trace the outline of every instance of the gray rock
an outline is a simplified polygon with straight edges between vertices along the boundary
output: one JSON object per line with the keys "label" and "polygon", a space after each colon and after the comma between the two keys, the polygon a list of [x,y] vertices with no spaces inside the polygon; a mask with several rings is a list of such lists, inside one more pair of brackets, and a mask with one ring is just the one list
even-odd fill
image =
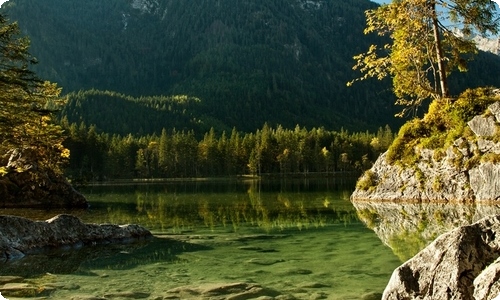
{"label": "gray rock", "polygon": [[253,258],[251,259],[246,261],[245,263],[253,264],[258,265],[262,265],[267,266],[272,265],[283,262],[285,261],[282,259],[264,258]]}
{"label": "gray rock", "polygon": [[150,295],[150,293],[134,291],[128,291],[126,292],[122,292],[106,293],[104,296],[104,297],[109,298],[120,298],[137,299],[141,299],[148,298]]}
{"label": "gray rock", "polygon": [[0,216],[0,258],[4,260],[8,260],[20,258],[28,254],[37,253],[46,249],[62,248],[75,246],[79,247],[83,244],[96,244],[120,242],[131,242],[153,236],[150,232],[141,226],[135,225],[120,225],[104,224],[100,225],[94,224],[85,224],[79,219],[70,215],[59,215],[46,221],[33,221],[28,219],[12,216]]}
{"label": "gray rock", "polygon": [[500,277],[500,263],[498,258],[494,263],[487,267],[474,281],[474,300],[485,300],[492,299],[500,295],[500,283],[498,280]]}
{"label": "gray rock", "polygon": [[[457,228],[440,236],[428,246],[395,270],[383,294],[383,299],[462,299],[466,300],[473,299],[474,293],[483,295],[490,293],[496,286],[498,278],[486,272],[496,272],[496,267],[490,271],[487,267],[500,256],[500,216],[483,219],[474,224]],[[489,292],[475,291],[475,287],[481,287]]]}
{"label": "gray rock", "polygon": [[[49,208],[88,208],[88,203],[84,196],[74,189],[62,174],[58,174],[51,170],[39,168],[36,162],[36,155],[29,149],[15,149],[10,152],[10,156],[7,165],[8,174],[0,177],[0,207],[27,207],[34,208],[38,207],[46,209]],[[24,171],[18,172],[19,169]]]}
{"label": "gray rock", "polygon": [[7,283],[20,282],[24,281],[24,278],[20,276],[0,276],[0,285],[2,285]]}
{"label": "gray rock", "polygon": [[[489,106],[489,111],[494,114],[497,122],[500,122],[500,102],[496,102]],[[492,92],[500,95],[500,89],[497,89]]]}
{"label": "gray rock", "polygon": [[[408,167],[403,167],[397,164],[391,165],[386,160],[387,152],[381,155],[370,170],[361,177],[360,181],[371,184],[368,188],[357,188],[350,197],[354,201],[437,202],[478,202],[495,201],[500,199],[500,164],[493,162],[500,153],[500,143],[491,137],[496,135],[497,125],[494,117],[477,116],[467,124],[477,136],[477,139],[470,139],[458,138],[453,144],[443,151],[439,152],[428,149],[413,149],[420,157],[416,164]],[[490,110],[497,112],[500,106],[500,101],[490,106]]]}
{"label": "gray rock", "polygon": [[500,165],[491,163],[492,162],[481,163],[478,167],[473,168],[469,171],[470,185],[475,194],[476,201],[491,201],[500,199]]}
{"label": "gray rock", "polygon": [[468,122],[468,125],[475,134],[476,136],[481,137],[490,137],[495,135],[496,129],[495,119],[491,116],[487,117],[483,116],[475,116],[472,120]]}

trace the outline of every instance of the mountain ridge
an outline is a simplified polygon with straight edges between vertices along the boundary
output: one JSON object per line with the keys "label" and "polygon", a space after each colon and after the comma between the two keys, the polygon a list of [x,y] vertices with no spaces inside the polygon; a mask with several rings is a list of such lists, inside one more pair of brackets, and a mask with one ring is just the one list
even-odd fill
{"label": "mountain ridge", "polygon": [[[396,110],[389,80],[383,82],[373,81],[363,82],[352,88],[347,88],[345,83],[360,75],[352,70],[353,56],[367,49],[368,45],[379,41],[377,36],[364,36],[364,11],[378,4],[364,0],[344,1],[305,0],[249,1],[209,0],[203,1],[111,0],[103,2],[95,0],[66,2],[61,0],[11,0],[0,9],[18,23],[23,31],[32,41],[32,52],[41,62],[35,69],[42,78],[57,82],[69,93],[89,89],[108,90],[133,96],[186,95],[202,99],[193,114],[202,122],[209,124],[223,124],[224,129],[235,127],[244,131],[252,131],[266,123],[292,128],[296,125],[311,127],[324,126],[329,129],[373,130],[387,124],[397,128],[401,122],[393,117]],[[487,84],[500,83],[487,78],[481,82]]]}

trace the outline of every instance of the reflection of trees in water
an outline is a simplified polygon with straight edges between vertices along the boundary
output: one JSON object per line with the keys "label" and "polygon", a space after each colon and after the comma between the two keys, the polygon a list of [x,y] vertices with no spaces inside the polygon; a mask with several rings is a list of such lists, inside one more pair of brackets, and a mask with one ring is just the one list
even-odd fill
{"label": "reflection of trees in water", "polygon": [[356,202],[354,203],[359,219],[363,222],[378,235],[381,240],[392,249],[395,254],[403,261],[412,257],[441,234],[460,226],[467,225],[487,216],[500,214],[500,205],[469,205],[453,203],[432,203],[418,204],[406,203]]}
{"label": "reflection of trees in water", "polygon": [[268,232],[275,230],[314,228],[320,227],[333,223],[342,223],[351,222],[357,219],[355,211],[350,203],[342,198],[343,193],[321,192],[291,192],[283,191],[263,192],[259,183],[255,182],[248,186],[246,193],[238,192],[230,192],[170,193],[159,191],[135,191],[133,204],[119,203],[112,203],[107,208],[107,221],[114,223],[138,223],[153,231],[162,232],[180,233],[194,230],[201,227],[211,230],[221,229],[235,232],[244,227],[256,227]]}

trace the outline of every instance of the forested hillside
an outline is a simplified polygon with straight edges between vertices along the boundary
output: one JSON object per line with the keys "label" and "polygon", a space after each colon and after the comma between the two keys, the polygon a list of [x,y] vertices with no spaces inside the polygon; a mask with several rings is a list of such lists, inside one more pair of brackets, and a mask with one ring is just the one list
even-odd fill
{"label": "forested hillside", "polygon": [[[205,133],[212,126],[219,132],[236,127],[239,131],[253,132],[265,123],[293,128],[298,124],[309,128],[323,126],[329,129],[374,130],[387,124],[396,129],[394,101],[389,82],[367,81],[348,88],[345,83],[358,76],[352,69],[352,56],[365,50],[378,37],[362,35],[365,24],[364,11],[377,5],[366,0],[203,0],[105,0],[43,0],[10,0],[0,10],[13,20],[18,21],[21,29],[32,41],[31,52],[41,61],[34,69],[40,77],[59,83],[66,93],[75,92],[65,115],[70,122],[84,122],[88,125],[100,123],[97,129],[112,133],[161,133],[161,127],[200,130]],[[462,90],[465,86],[500,85],[500,76],[492,76],[500,67],[500,58],[486,55],[473,65],[468,77],[457,76],[453,81]],[[188,99],[198,99],[183,105],[183,109],[174,111],[144,101],[167,98],[173,95],[187,95]],[[115,91],[104,97],[93,92],[77,95],[77,91],[89,89]]]}

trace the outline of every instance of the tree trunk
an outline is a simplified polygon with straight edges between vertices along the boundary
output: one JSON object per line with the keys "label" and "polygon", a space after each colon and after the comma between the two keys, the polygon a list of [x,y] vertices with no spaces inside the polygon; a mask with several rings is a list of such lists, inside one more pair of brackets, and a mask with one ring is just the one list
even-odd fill
{"label": "tree trunk", "polygon": [[438,67],[438,71],[440,86],[440,94],[441,98],[448,98],[449,94],[447,81],[446,66],[444,60],[442,47],[441,42],[441,38],[439,30],[438,18],[436,10],[436,1],[430,1],[429,4],[431,11],[432,24],[433,28],[434,41],[436,49],[436,56]]}

